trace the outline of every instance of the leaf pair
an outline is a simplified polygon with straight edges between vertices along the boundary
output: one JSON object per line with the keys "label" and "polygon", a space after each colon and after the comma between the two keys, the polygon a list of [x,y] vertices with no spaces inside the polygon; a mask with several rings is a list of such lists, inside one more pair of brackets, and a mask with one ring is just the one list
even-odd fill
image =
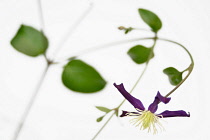
{"label": "leaf pair", "polygon": [[[148,60],[154,57],[154,53],[153,53],[151,48],[147,48],[141,45],[138,45],[133,47],[128,51],[128,55],[132,58],[132,60],[138,64],[140,64],[144,63]],[[148,10],[144,9],[138,9],[140,15],[143,21],[151,28],[153,32],[157,33],[161,28],[162,27],[162,23],[159,17],[154,13]],[[176,69],[172,67],[170,67],[163,70],[163,71],[168,77],[171,84],[175,86],[179,84],[182,80],[182,76],[183,72],[180,72]]]}
{"label": "leaf pair", "polygon": [[97,122],[101,122],[106,115],[110,112],[114,110],[115,112],[115,114],[118,118],[118,109],[109,109],[105,107],[100,106],[96,106],[97,109],[103,112],[105,112],[105,115],[102,116],[96,119]]}
{"label": "leaf pair", "polygon": [[97,109],[101,111],[106,113],[106,114],[96,119],[98,120],[95,121],[100,122],[101,122],[105,116],[107,114],[112,111],[112,110],[105,107],[100,106],[96,106]]}
{"label": "leaf pair", "polygon": [[[128,51],[128,54],[134,62],[138,64],[142,64],[146,62],[152,58],[154,57],[154,53],[152,48],[148,48],[144,46],[140,45],[137,45],[133,47]],[[151,28],[153,32],[157,33],[161,28],[162,27],[162,23],[158,16],[154,13],[148,10],[144,9],[138,9],[140,16],[145,23]]]}
{"label": "leaf pair", "polygon": [[[71,60],[64,68],[64,70],[62,76],[62,80],[65,86],[74,91],[85,93],[89,93],[96,92],[104,88],[106,84],[105,80],[101,77],[99,73],[91,66],[80,60]],[[21,26],[17,32],[17,33],[11,41],[12,46],[18,51],[29,56],[35,57],[40,55],[45,54],[48,47],[48,40],[44,34],[43,32],[39,31],[32,27],[24,25],[21,25]],[[131,57],[133,61],[139,64],[145,63],[148,59],[151,59],[154,55],[151,48],[147,48],[141,45],[137,45],[132,48],[128,51],[129,56]],[[162,25],[160,19],[153,13],[147,10],[143,9],[139,9],[139,13],[142,18],[144,21],[146,23],[151,27],[154,32],[156,32],[160,29]],[[132,30],[132,28],[128,28],[125,32],[127,33]]]}
{"label": "leaf pair", "polygon": [[[105,87],[106,83],[106,82],[98,72],[91,66],[80,60],[70,60],[69,62],[64,68],[62,75],[62,80],[64,85],[71,90],[83,93],[91,93],[96,92],[101,90]],[[26,55],[30,56],[35,57],[39,55],[45,54],[48,47],[48,41],[46,37],[43,33],[43,32],[39,31],[32,27],[24,25],[21,25],[19,29],[14,37],[11,41],[11,45],[18,51]]]}

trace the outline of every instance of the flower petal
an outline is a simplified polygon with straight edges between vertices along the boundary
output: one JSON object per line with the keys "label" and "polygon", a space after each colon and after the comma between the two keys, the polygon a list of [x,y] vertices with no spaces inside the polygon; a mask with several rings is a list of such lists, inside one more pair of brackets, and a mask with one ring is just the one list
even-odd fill
{"label": "flower petal", "polygon": [[120,117],[131,116],[139,116],[139,113],[138,112],[134,112],[122,111],[122,115],[121,113]]}
{"label": "flower petal", "polygon": [[131,95],[131,94],[126,91],[123,85],[124,84],[116,85],[116,83],[114,83],[114,85],[118,90],[125,98],[126,99],[136,108],[140,110],[145,110],[145,108],[142,103],[139,99],[137,99]]}
{"label": "flower petal", "polygon": [[163,118],[170,117],[190,117],[190,113],[188,112],[187,114],[186,112],[182,110],[174,111],[169,111],[167,110],[157,115],[160,115],[160,118],[162,115]]}
{"label": "flower petal", "polygon": [[166,104],[171,100],[170,96],[169,98],[167,98],[161,95],[159,91],[158,91],[156,96],[152,104],[150,104],[150,107],[149,105],[148,110],[152,112],[153,113],[155,113],[157,110],[159,102],[162,102]]}

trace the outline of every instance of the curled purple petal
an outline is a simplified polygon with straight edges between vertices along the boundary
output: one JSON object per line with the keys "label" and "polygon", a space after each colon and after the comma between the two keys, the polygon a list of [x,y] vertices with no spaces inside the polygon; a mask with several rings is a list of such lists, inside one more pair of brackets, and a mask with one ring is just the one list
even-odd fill
{"label": "curled purple petal", "polygon": [[161,115],[159,116],[164,118],[168,117],[190,117],[190,113],[188,112],[187,114],[186,112],[182,110],[174,111],[169,111],[167,110],[157,115]]}
{"label": "curled purple petal", "polygon": [[121,113],[120,117],[131,116],[139,116],[139,113],[138,112],[134,112],[122,111],[122,115]]}
{"label": "curled purple petal", "polygon": [[166,104],[171,100],[170,96],[169,98],[167,98],[161,95],[159,91],[158,91],[156,96],[152,104],[150,104],[150,107],[149,105],[148,110],[152,112],[153,113],[155,113],[156,112],[158,108],[158,103],[161,102],[162,102]]}
{"label": "curled purple petal", "polygon": [[114,85],[118,90],[125,98],[126,99],[136,108],[138,108],[140,110],[145,110],[145,108],[142,103],[139,99],[137,99],[131,95],[131,94],[126,91],[123,85],[124,84],[116,85],[116,83],[114,83]]}

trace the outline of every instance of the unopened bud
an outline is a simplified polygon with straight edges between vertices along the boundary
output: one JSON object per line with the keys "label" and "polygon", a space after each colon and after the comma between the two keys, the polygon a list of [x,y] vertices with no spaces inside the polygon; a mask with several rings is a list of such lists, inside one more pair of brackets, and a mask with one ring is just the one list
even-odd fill
{"label": "unopened bud", "polygon": [[119,30],[123,30],[127,29],[123,26],[118,27]]}

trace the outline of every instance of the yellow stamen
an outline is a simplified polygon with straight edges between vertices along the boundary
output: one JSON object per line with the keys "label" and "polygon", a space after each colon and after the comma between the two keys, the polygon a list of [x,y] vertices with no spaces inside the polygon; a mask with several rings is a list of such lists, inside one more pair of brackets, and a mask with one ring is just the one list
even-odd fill
{"label": "yellow stamen", "polygon": [[153,131],[153,134],[156,134],[158,131],[156,127],[157,126],[161,129],[163,128],[159,121],[160,117],[159,119],[159,116],[158,116],[153,113],[149,111],[141,111],[143,112],[139,113],[139,116],[131,120],[131,123],[137,127],[140,126],[140,129],[143,130],[148,129],[148,133],[149,132]]}

